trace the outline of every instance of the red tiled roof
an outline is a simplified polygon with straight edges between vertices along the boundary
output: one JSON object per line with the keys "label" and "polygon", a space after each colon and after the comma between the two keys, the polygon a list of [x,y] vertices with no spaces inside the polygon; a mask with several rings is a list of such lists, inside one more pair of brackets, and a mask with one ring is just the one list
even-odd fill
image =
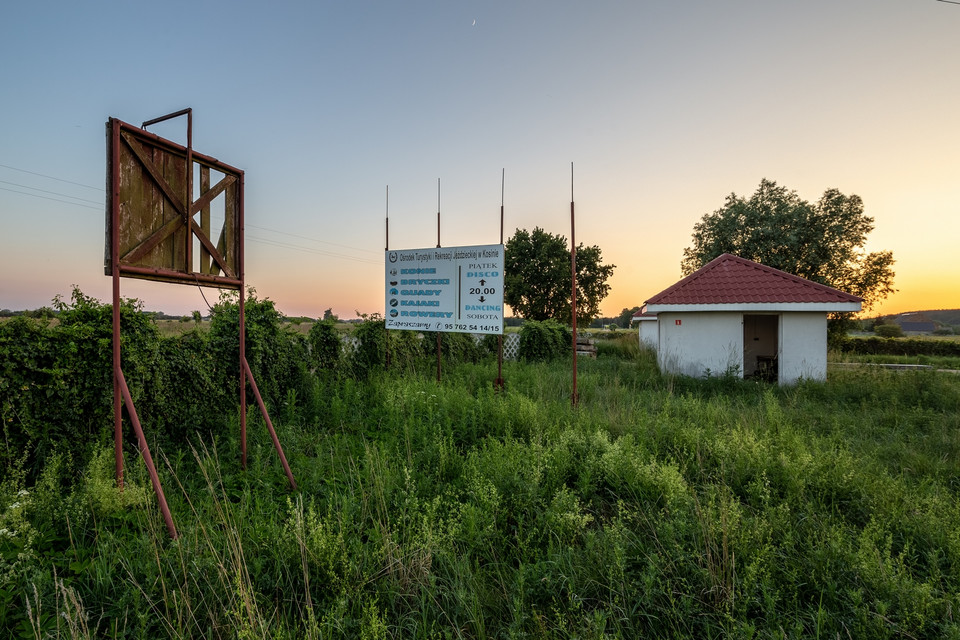
{"label": "red tiled roof", "polygon": [[695,304],[780,303],[839,303],[862,302],[862,298],[841,291],[731,254],[723,254],[688,276],[647,300],[646,304],[688,305]]}

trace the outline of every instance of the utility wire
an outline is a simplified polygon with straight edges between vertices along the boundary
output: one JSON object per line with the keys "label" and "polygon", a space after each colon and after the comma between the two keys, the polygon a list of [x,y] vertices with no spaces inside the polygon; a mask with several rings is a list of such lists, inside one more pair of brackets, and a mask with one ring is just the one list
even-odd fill
{"label": "utility wire", "polygon": [[48,175],[27,170],[3,164],[0,164],[0,167],[12,170],[58,181],[99,191],[103,190],[103,186],[97,187],[67,180]]}
{"label": "utility wire", "polygon": [[359,248],[341,244],[329,242],[305,236],[263,227],[256,225],[245,223],[245,227],[257,229],[283,235],[289,236],[295,238],[342,248],[378,255],[381,252]]}
{"label": "utility wire", "polygon": [[371,264],[382,264],[382,260],[377,260],[334,253],[314,248],[306,247],[301,246],[254,236],[247,234],[246,239],[263,244],[300,251],[317,255],[322,255],[351,260]]}
{"label": "utility wire", "polygon": [[[9,192],[102,211],[105,205],[103,203],[66,194],[0,180],[0,184],[5,184],[17,187],[72,200],[63,200],[58,198],[2,187],[0,189]],[[247,234],[246,238],[254,242],[309,253],[357,261],[372,264],[382,264],[381,260],[356,256],[352,256],[265,238],[260,238]],[[379,252],[325,241],[305,236],[251,224],[245,223],[246,227],[308,241],[377,256]],[[101,191],[102,189],[40,173],[0,164],[1,167],[66,183]]]}
{"label": "utility wire", "polygon": [[[0,187],[0,190],[2,190],[10,192],[29,196],[78,206],[96,210],[103,210],[103,205],[97,207],[76,202],[58,199],[33,193],[30,193],[2,187]],[[65,197],[73,197],[65,194],[55,194]]]}
{"label": "utility wire", "polygon": [[102,201],[96,201],[69,195],[57,192],[50,191],[26,185],[0,180],[0,184],[4,184],[12,186],[31,190],[73,199],[97,205],[103,206]]}

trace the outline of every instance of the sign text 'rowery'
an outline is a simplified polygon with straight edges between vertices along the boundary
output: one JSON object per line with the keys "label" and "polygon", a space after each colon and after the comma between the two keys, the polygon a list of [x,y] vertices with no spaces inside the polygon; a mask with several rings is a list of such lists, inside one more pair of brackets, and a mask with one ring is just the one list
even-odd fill
{"label": "sign text 'rowery'", "polygon": [[385,256],[386,328],[391,329],[492,334],[503,334],[503,313],[504,245],[482,245],[475,246],[387,251]]}

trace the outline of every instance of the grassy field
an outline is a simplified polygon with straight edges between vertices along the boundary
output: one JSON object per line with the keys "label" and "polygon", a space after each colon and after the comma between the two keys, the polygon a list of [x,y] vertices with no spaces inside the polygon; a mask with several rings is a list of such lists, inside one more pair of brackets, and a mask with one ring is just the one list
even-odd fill
{"label": "grassy field", "polygon": [[179,448],[156,452],[180,538],[168,539],[141,461],[130,451],[126,490],[114,488],[111,445],[103,440],[78,474],[71,474],[71,451],[52,454],[35,482],[11,464],[0,483],[0,636],[31,638],[741,638],[960,638],[960,379],[952,374],[874,370],[831,371],[831,380],[784,389],[731,378],[700,380],[660,376],[650,355],[628,341],[603,341],[598,359],[580,361],[580,408],[571,409],[568,363],[505,364],[506,391],[493,391],[494,363],[446,363],[442,383],[436,384],[432,364],[364,379],[321,372],[322,404],[316,421],[274,419],[301,491],[291,493],[261,421],[251,412],[249,469],[240,471],[237,427],[215,438],[196,432]]}

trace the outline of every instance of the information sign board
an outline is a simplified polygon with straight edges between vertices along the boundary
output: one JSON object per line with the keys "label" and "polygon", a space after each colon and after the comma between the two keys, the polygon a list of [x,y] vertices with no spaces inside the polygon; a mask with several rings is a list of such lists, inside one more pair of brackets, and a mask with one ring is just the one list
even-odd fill
{"label": "information sign board", "polygon": [[499,245],[487,245],[387,251],[385,255],[386,329],[489,334],[503,334],[503,316],[504,246]]}

